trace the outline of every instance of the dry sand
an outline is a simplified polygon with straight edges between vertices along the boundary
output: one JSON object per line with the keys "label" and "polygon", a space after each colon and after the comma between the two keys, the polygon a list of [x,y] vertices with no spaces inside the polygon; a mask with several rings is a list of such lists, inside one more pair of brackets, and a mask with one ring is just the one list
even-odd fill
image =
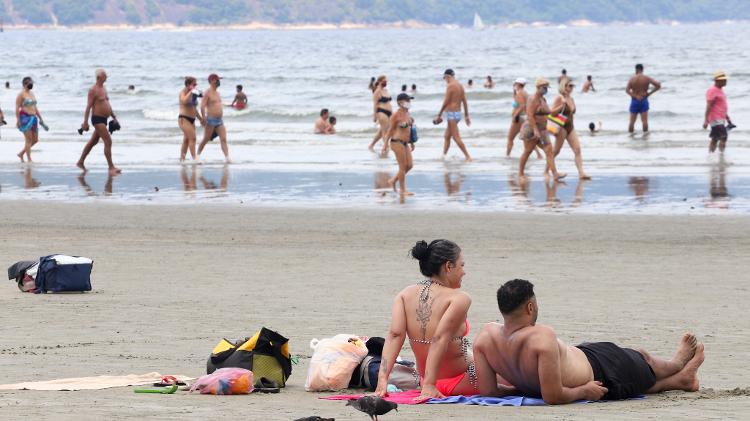
{"label": "dry sand", "polygon": [[0,291],[2,310],[1,383],[156,371],[200,376],[204,371],[206,357],[220,337],[241,338],[265,325],[291,338],[292,352],[303,356],[282,394],[233,397],[178,395],[136,395],[128,388],[80,392],[0,392],[0,416],[4,419],[38,418],[112,419],[135,418],[182,419],[289,419],[316,414],[343,420],[366,420],[340,402],[323,401],[303,390],[309,356],[308,340],[343,333],[384,335],[392,296],[403,286],[420,280],[416,263],[407,258],[407,251],[417,239],[451,238],[463,246],[467,264],[463,287],[474,299],[469,315],[473,337],[483,322],[499,319],[494,293],[501,282],[519,276],[535,281],[541,310],[540,323],[553,325],[561,338],[571,342],[613,340],[623,345],[642,346],[661,356],[671,356],[682,331],[692,329],[706,345],[706,361],[701,370],[701,392],[655,395],[641,401],[526,408],[482,408],[453,405],[403,407],[383,420],[434,419],[675,419],[742,419],[750,410],[750,322],[747,316],[750,218],[744,217],[678,217],[527,215],[380,211],[251,209],[212,206],[178,207],[55,204],[28,202],[0,202],[0,255],[6,264],[51,253],[79,254],[95,258],[92,293],[81,295],[22,295],[9,280]]}

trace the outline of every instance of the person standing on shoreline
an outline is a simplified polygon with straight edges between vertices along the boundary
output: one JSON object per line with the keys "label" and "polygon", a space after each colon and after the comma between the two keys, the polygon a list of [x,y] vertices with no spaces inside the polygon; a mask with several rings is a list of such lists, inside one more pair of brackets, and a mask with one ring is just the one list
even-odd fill
{"label": "person standing on shoreline", "polygon": [[[636,74],[630,78],[625,91],[631,98],[631,103],[629,109],[630,114],[629,127],[628,129],[629,133],[634,133],[634,126],[637,118],[640,114],[642,124],[643,132],[648,132],[648,113],[650,106],[648,99],[650,96],[661,88],[661,83],[652,78],[643,74],[644,68],[642,64],[636,64],[635,68]],[[649,92],[651,85],[654,88]]]}
{"label": "person standing on shoreline", "polygon": [[387,155],[387,143],[385,139],[389,126],[389,120],[392,114],[392,109],[391,104],[392,98],[389,94],[387,88],[387,79],[385,75],[380,75],[375,82],[373,94],[373,121],[379,125],[378,130],[368,148],[370,151],[374,151],[375,146],[379,140],[383,139],[384,143],[381,152],[383,156]]}
{"label": "person standing on shoreline", "polygon": [[[547,128],[547,117],[551,111],[544,97],[548,93],[549,84],[548,80],[542,78],[535,80],[536,91],[532,97],[527,101],[526,112],[528,119],[523,125],[521,131],[521,139],[524,140],[524,151],[521,156],[519,162],[519,173],[518,171],[519,182],[523,182],[526,178],[525,173],[525,167],[529,157],[534,149],[539,146],[544,150],[549,171],[551,171],[555,180],[559,180],[565,177],[566,173],[558,173],[555,165],[554,156],[554,152],[550,143]],[[545,170],[545,178],[547,173]]]}
{"label": "person standing on shoreline", "polygon": [[718,143],[719,151],[723,153],[728,139],[728,128],[733,127],[731,120],[728,114],[728,108],[727,99],[722,87],[727,85],[727,76],[725,72],[721,71],[717,71],[714,75],[714,85],[709,88],[706,93],[706,107],[703,125],[704,130],[710,125],[711,129],[709,136],[711,140],[709,147],[709,152],[712,153],[716,150]]}
{"label": "person standing on shoreline", "polygon": [[209,87],[204,94],[201,104],[201,115],[205,118],[204,137],[198,148],[198,160],[207,143],[215,138],[214,133],[216,133],[220,139],[221,148],[225,158],[225,163],[231,163],[229,156],[226,134],[226,130],[223,121],[223,106],[218,89],[221,83],[221,78],[214,73],[208,76]]}
{"label": "person standing on shoreline", "polygon": [[84,115],[84,120],[80,132],[89,131],[89,115],[94,131],[90,139],[85,146],[76,165],[85,172],[87,170],[84,164],[85,160],[92,149],[101,139],[104,143],[104,154],[107,161],[109,174],[114,175],[121,173],[120,169],[114,166],[112,159],[112,140],[110,132],[108,132],[108,120],[111,116],[113,125],[119,129],[119,123],[111,107],[107,91],[104,85],[107,79],[107,74],[104,69],[97,69],[95,73],[96,77],[96,83],[89,89],[87,104]]}
{"label": "person standing on shoreline", "polygon": [[186,86],[180,91],[179,98],[179,108],[178,125],[183,133],[183,141],[180,156],[180,162],[185,162],[187,151],[189,150],[193,161],[195,162],[197,157],[196,152],[196,146],[197,138],[195,120],[198,119],[205,127],[205,121],[198,111],[198,100],[199,94],[194,92],[197,87],[197,82],[196,78],[190,76],[185,78],[184,85]]}
{"label": "person standing on shoreline", "polygon": [[37,107],[37,101],[35,96],[32,92],[34,84],[32,78],[27,76],[23,78],[22,83],[23,88],[16,98],[16,110],[17,128],[23,133],[25,141],[24,147],[17,155],[23,163],[25,154],[28,162],[32,163],[31,154],[31,149],[39,140],[38,134],[40,125],[46,129],[47,128]]}
{"label": "person standing on shoreline", "polygon": [[414,194],[406,190],[405,181],[405,176],[413,168],[413,160],[412,153],[415,147],[412,137],[412,129],[414,124],[414,120],[409,114],[410,102],[412,97],[405,93],[400,93],[397,98],[398,109],[393,115],[390,120],[389,130],[385,138],[386,145],[389,145],[394,152],[399,166],[399,171],[394,177],[389,180],[389,184],[396,192],[396,183],[400,183],[400,196],[410,196]]}
{"label": "person standing on shoreline", "polygon": [[473,161],[467,150],[462,140],[459,132],[458,125],[461,119],[461,114],[462,104],[464,112],[467,126],[471,126],[471,120],[469,114],[468,105],[464,89],[461,85],[455,78],[455,72],[451,69],[446,69],[442,78],[446,81],[447,86],[444,101],[433,123],[440,124],[443,120],[442,116],[445,111],[447,126],[444,136],[443,158],[445,158],[450,147],[452,138],[464,154],[466,162]]}

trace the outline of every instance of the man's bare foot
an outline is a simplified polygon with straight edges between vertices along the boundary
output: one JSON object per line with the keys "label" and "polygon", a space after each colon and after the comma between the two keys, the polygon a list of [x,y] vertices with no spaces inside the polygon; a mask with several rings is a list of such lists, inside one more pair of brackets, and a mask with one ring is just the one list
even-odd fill
{"label": "man's bare foot", "polygon": [[226,159],[225,157],[225,164],[232,164],[232,160],[227,157]]}
{"label": "man's bare foot", "polygon": [[370,145],[369,147],[368,145],[368,150],[372,152],[376,152],[374,150],[374,145]]}
{"label": "man's bare foot", "polygon": [[519,184],[520,183],[524,183],[528,181],[528,177],[527,176],[523,174],[519,174],[518,177]]}
{"label": "man's bare foot", "polygon": [[468,155],[465,159],[465,162],[471,162],[474,160],[469,156]]}
{"label": "man's bare foot", "polygon": [[556,177],[555,175],[555,180],[560,180],[564,179],[567,175],[567,173],[557,173]]}
{"label": "man's bare foot", "polygon": [[700,343],[698,343],[694,356],[688,361],[683,370],[682,370],[676,375],[680,377],[681,390],[689,392],[695,392],[699,390],[699,381],[697,373],[699,368],[705,360],[704,345]]}
{"label": "man's bare foot", "polygon": [[678,365],[682,370],[686,365],[694,356],[696,352],[698,346],[698,342],[696,337],[691,333],[685,333],[682,337],[680,343],[676,352],[673,358],[672,357],[672,362]]}
{"label": "man's bare foot", "polygon": [[16,155],[20,158],[20,160],[22,163],[26,161],[24,159],[23,155],[24,157],[24,152],[22,152]]}
{"label": "man's bare foot", "polygon": [[396,178],[392,178],[394,179],[389,179],[388,182],[389,186],[393,189],[394,192],[397,192],[396,185]]}
{"label": "man's bare foot", "polygon": [[400,193],[401,196],[413,196],[414,194],[414,193],[409,191],[403,190]]}
{"label": "man's bare foot", "polygon": [[84,163],[79,161],[76,165],[79,168],[85,173],[87,170],[84,164]]}
{"label": "man's bare foot", "polygon": [[579,179],[584,180],[591,180],[591,176],[588,175],[584,173],[579,175]]}
{"label": "man's bare foot", "polygon": [[116,167],[111,167],[108,172],[110,176],[112,176],[120,174],[122,172],[121,169],[120,169]]}

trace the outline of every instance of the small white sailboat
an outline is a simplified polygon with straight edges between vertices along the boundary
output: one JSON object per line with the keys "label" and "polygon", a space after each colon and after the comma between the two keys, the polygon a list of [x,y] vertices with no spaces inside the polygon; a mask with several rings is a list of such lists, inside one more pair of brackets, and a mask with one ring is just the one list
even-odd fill
{"label": "small white sailboat", "polygon": [[475,12],[473,24],[473,29],[476,30],[480,31],[484,29],[486,27],[485,26],[479,14]]}

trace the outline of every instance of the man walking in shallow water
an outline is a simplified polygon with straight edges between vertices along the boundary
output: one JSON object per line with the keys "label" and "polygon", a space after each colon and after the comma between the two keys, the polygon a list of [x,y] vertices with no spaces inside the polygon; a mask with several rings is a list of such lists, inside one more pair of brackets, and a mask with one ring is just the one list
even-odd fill
{"label": "man walking in shallow water", "polygon": [[226,163],[230,163],[226,134],[226,130],[223,121],[223,106],[218,89],[220,85],[220,77],[216,74],[210,74],[208,80],[210,87],[204,93],[201,105],[201,114],[205,117],[206,123],[203,140],[201,142],[198,149],[198,155],[199,159],[202,152],[207,143],[214,138],[214,133],[216,133],[220,139],[221,148],[224,155]]}
{"label": "man walking in shallow water", "polygon": [[[629,133],[633,133],[636,119],[640,115],[642,124],[643,132],[648,132],[648,113],[650,106],[648,99],[650,96],[661,88],[661,83],[652,78],[643,74],[644,68],[642,64],[636,64],[635,68],[636,74],[630,78],[625,91],[631,98],[631,103],[629,109],[630,114],[629,127],[628,129]],[[649,92],[651,85],[654,88]]]}
{"label": "man walking in shallow water", "polygon": [[447,125],[444,137],[443,157],[445,158],[450,147],[451,138],[453,139],[463,153],[467,162],[473,161],[462,140],[459,132],[458,125],[461,119],[461,110],[462,104],[464,112],[467,126],[471,125],[467,102],[464,89],[461,85],[455,78],[455,72],[451,69],[446,69],[443,78],[447,84],[445,98],[443,104],[436,118],[432,123],[439,124],[443,121],[442,115],[444,111],[446,115]]}
{"label": "man walking in shallow water", "polygon": [[84,163],[88,155],[101,138],[104,143],[104,154],[107,161],[110,176],[118,174],[122,171],[114,166],[112,159],[112,139],[107,127],[108,119],[111,117],[114,123],[119,127],[117,119],[112,110],[109,100],[107,91],[104,85],[107,79],[107,74],[104,69],[97,69],[95,73],[96,77],[96,82],[89,90],[87,104],[81,129],[84,131],[89,131],[89,115],[94,131],[90,139],[85,146],[79,159],[76,165],[84,171],[86,171]]}

